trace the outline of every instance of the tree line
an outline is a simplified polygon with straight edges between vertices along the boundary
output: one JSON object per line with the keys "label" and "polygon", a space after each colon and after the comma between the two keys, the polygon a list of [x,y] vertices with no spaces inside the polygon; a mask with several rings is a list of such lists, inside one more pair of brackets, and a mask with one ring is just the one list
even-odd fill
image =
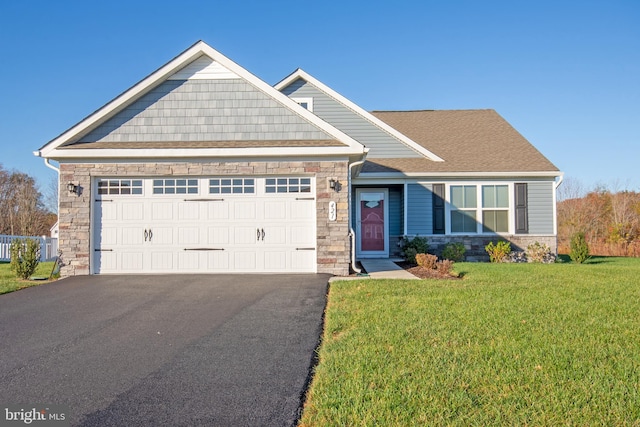
{"label": "tree line", "polygon": [[616,256],[629,256],[640,257],[640,192],[623,189],[610,189],[602,186],[585,192],[577,181],[568,180],[559,189],[559,201],[557,206],[558,224],[558,247],[560,253],[568,253],[571,236],[579,232],[584,232],[591,254],[595,255]]}
{"label": "tree line", "polygon": [[[0,163],[0,234],[31,236],[49,235],[51,226],[56,222],[57,218],[55,212],[56,207],[52,207],[51,198],[56,197],[55,205],[57,205],[57,184],[55,194],[49,194],[47,198],[38,190],[35,179],[26,173],[7,170]],[[50,189],[49,193],[53,193],[53,189]]]}

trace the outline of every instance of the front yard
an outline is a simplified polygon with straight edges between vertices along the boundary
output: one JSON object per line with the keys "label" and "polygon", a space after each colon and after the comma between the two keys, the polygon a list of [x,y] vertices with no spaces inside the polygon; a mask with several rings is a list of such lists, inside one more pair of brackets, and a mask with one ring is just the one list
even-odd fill
{"label": "front yard", "polygon": [[[10,264],[2,262],[0,264],[0,294],[11,292],[28,287],[42,284],[48,282],[45,280],[23,280],[17,279],[15,273],[10,270]],[[54,262],[44,262],[39,264],[33,276],[47,278],[50,276]]]}
{"label": "front yard", "polygon": [[302,426],[391,425],[640,425],[640,263],[640,259],[612,258],[595,258],[583,265],[567,263],[554,265],[459,263],[455,268],[465,279],[454,281],[432,280],[421,281],[377,280],[340,281],[331,284],[323,341],[316,370],[301,422]]}

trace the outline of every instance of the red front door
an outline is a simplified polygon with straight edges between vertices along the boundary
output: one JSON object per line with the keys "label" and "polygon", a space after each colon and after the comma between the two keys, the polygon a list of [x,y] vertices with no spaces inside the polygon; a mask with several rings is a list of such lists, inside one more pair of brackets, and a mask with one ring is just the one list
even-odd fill
{"label": "red front door", "polygon": [[388,256],[387,251],[387,229],[386,222],[387,220],[386,191],[382,190],[374,190],[358,189],[358,205],[359,239],[359,256]]}

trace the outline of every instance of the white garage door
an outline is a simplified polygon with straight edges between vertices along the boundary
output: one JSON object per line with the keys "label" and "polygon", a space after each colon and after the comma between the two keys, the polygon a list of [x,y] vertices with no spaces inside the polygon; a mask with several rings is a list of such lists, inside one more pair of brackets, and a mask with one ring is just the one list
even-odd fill
{"label": "white garage door", "polygon": [[185,178],[164,177],[160,178],[112,179],[96,179],[97,193],[93,205],[93,273],[139,273],[274,272],[316,272],[316,207],[314,181],[312,177],[212,178]]}

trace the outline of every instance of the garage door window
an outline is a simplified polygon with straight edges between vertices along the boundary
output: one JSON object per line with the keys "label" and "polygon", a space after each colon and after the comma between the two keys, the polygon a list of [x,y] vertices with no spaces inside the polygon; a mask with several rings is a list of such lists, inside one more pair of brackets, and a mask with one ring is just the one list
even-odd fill
{"label": "garage door window", "polygon": [[153,179],[153,194],[198,194],[198,179]]}
{"label": "garage door window", "polygon": [[249,178],[217,179],[209,179],[209,194],[255,194],[255,179]]}
{"label": "garage door window", "polygon": [[143,191],[142,180],[118,179],[100,179],[98,182],[98,194],[103,195],[142,195]]}
{"label": "garage door window", "polygon": [[311,193],[311,178],[267,178],[265,182],[265,189],[266,193]]}

